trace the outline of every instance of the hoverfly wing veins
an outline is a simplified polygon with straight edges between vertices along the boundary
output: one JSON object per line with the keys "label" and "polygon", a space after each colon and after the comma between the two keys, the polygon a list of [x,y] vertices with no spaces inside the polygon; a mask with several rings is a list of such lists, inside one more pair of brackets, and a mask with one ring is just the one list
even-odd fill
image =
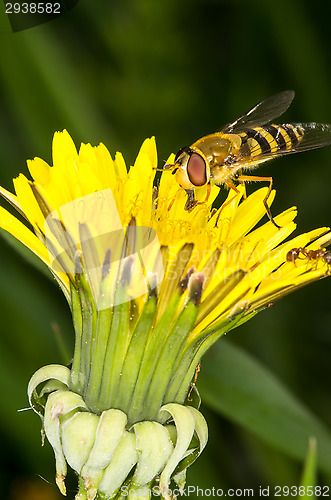
{"label": "hoverfly wing veins", "polygon": [[309,123],[303,123],[299,124],[292,124],[292,127],[299,128],[302,130],[303,135],[301,141],[293,148],[293,152],[305,151],[320,148],[326,146],[331,145],[331,125],[327,124]]}
{"label": "hoverfly wing veins", "polygon": [[282,115],[289,107],[294,97],[295,93],[291,90],[287,90],[274,95],[264,100],[252,108],[232,123],[225,126],[221,131],[225,133],[230,133],[238,131],[244,128],[262,126],[268,123],[272,120]]}

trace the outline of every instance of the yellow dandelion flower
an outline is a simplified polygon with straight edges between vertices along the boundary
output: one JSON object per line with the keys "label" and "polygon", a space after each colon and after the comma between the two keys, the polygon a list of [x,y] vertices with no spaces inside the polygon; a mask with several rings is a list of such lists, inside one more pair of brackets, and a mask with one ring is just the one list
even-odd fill
{"label": "yellow dandelion flower", "polygon": [[[4,208],[0,207],[0,226],[19,240],[47,265],[62,288],[71,307],[75,332],[75,348],[72,369],[54,365],[39,369],[31,379],[28,390],[31,406],[42,416],[45,433],[55,452],[58,484],[63,494],[67,463],[80,475],[79,498],[111,498],[125,481],[147,498],[149,489],[158,478],[161,493],[168,499],[168,487],[171,476],[183,489],[186,469],[202,451],[207,439],[206,423],[198,410],[199,398],[194,383],[194,375],[201,357],[218,338],[289,292],[329,274],[331,258],[324,248],[331,238],[328,228],[322,228],[288,239],[296,227],[294,220],[298,210],[293,207],[274,218],[279,228],[270,221],[259,224],[265,213],[263,202],[268,188],[259,189],[246,198],[244,186],[239,187],[239,194],[230,190],[227,201],[217,210],[212,207],[220,189],[214,185],[206,202],[206,187],[197,188],[196,196],[199,203],[191,210],[185,210],[186,194],[168,171],[156,182],[157,153],[154,138],[145,140],[133,166],[128,170],[120,152],[113,159],[104,145],[82,144],[78,152],[67,131],[55,133],[53,144],[53,166],[38,158],[28,161],[28,167],[32,180],[21,174],[14,181],[15,195],[0,187],[0,193],[28,222],[23,223]],[[272,191],[269,204],[276,195]]]}

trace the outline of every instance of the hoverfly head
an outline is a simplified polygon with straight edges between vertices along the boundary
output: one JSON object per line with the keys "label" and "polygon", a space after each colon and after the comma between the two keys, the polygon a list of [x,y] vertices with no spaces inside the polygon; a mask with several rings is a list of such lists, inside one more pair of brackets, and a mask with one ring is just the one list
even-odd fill
{"label": "hoverfly head", "polygon": [[207,167],[206,161],[203,155],[198,150],[185,146],[178,151],[175,157],[173,164],[167,164],[162,168],[165,170],[170,170],[172,174],[176,174],[176,181],[185,189],[190,189],[207,184],[209,180],[209,170]]}
{"label": "hoverfly head", "polygon": [[177,177],[178,182],[186,189],[205,185],[208,181],[208,174],[205,159],[199,151],[189,147],[182,147],[175,156],[174,165],[171,167],[174,169],[172,173],[178,172]]}

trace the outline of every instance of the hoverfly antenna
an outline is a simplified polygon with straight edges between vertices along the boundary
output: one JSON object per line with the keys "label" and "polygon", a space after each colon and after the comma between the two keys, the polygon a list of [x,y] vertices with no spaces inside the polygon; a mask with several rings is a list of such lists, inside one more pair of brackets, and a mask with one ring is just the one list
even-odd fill
{"label": "hoverfly antenna", "polygon": [[193,151],[190,147],[186,146],[184,147],[182,147],[177,153],[175,157],[175,162],[177,161],[180,156],[184,153],[186,153],[190,155],[194,152]]}

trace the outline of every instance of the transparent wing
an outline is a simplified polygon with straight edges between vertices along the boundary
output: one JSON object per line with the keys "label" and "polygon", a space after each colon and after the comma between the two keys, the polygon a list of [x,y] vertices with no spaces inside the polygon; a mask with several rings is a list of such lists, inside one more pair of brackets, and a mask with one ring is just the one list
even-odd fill
{"label": "transparent wing", "polygon": [[283,114],[289,107],[294,97],[295,93],[291,90],[287,90],[274,95],[262,101],[232,123],[225,126],[221,131],[227,133],[232,133],[244,128],[262,126],[273,120]]}
{"label": "transparent wing", "polygon": [[[291,124],[292,127],[298,127],[303,131],[303,136],[295,146],[292,146],[290,140],[286,145],[286,149],[276,150],[278,151],[256,154],[262,149],[258,143],[258,132],[256,132],[257,136],[256,141],[257,139],[256,147],[250,148],[249,152],[245,147],[241,152],[240,149],[234,161],[238,166],[240,165],[244,168],[248,168],[260,163],[276,157],[319,148],[326,146],[331,145],[331,125],[327,124],[307,123],[295,124]],[[274,128],[288,126],[286,125],[273,125]]]}
{"label": "transparent wing", "polygon": [[291,124],[297,127],[299,127],[303,130],[304,134],[301,140],[295,147],[288,151],[289,153],[303,151],[320,148],[331,144],[331,124],[305,123],[307,124]]}

